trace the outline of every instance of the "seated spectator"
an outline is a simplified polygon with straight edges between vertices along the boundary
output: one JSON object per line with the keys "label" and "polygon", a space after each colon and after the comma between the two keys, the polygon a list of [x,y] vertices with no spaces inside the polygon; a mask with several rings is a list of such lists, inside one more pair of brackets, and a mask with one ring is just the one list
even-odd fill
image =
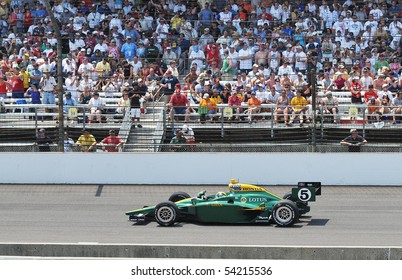
{"label": "seated spectator", "polygon": [[[379,98],[380,102],[380,106],[379,112],[380,116],[384,116],[382,115],[387,114],[391,113],[391,106],[392,98],[388,97],[390,96],[386,94],[383,94],[382,97]],[[387,118],[388,117],[384,117],[386,121]]]}
{"label": "seated spectator", "polygon": [[77,105],[77,101],[73,98],[70,92],[67,92],[64,97],[63,100],[63,108],[65,113],[67,113],[69,109],[69,108],[73,107]]}
{"label": "seated spectator", "polygon": [[391,105],[392,109],[393,117],[393,124],[397,124],[397,120],[400,121],[401,116],[400,116],[402,113],[402,92],[398,92],[396,97],[392,99]]}
{"label": "seated spectator", "polygon": [[119,107],[116,110],[117,113],[125,115],[126,111],[130,108],[130,101],[128,91],[124,91],[123,94],[123,96],[119,99],[118,104]]}
{"label": "seated spectator", "polygon": [[100,143],[100,147],[101,146],[103,151],[112,152],[118,152],[120,147],[124,144],[124,141],[118,136],[116,134],[115,130],[110,130],[109,132],[109,136],[104,138]]}
{"label": "seated spectator", "polygon": [[[267,94],[266,103],[267,104],[276,105],[277,101],[280,96],[276,91],[274,86],[270,88],[270,93]],[[266,109],[267,112],[272,112],[270,111],[274,108],[272,107]]]}
{"label": "seated spectator", "polygon": [[190,107],[190,103],[186,95],[182,93],[181,92],[181,88],[180,84],[176,84],[174,94],[171,95],[169,103],[166,106],[169,111],[169,116],[172,121],[173,119],[173,113],[179,115],[185,115],[185,122],[188,122],[189,120],[191,108]]}
{"label": "seated spectator", "polygon": [[372,98],[376,99],[378,98],[378,94],[377,93],[374,89],[374,86],[372,85],[370,85],[368,89],[369,90],[364,93],[364,98],[366,103],[370,101]]}
{"label": "seated spectator", "polygon": [[228,104],[229,108],[231,108],[235,114],[234,118],[238,120],[240,118],[240,114],[243,112],[243,108],[241,107],[242,103],[242,98],[238,95],[236,91],[232,91],[231,95],[228,100]]}
{"label": "seated spectator", "polygon": [[78,139],[76,143],[78,145],[82,152],[95,152],[96,150],[96,141],[95,137],[91,134],[90,133],[87,129],[83,129],[83,133]]}
{"label": "seated spectator", "polygon": [[172,151],[184,151],[186,150],[184,145],[182,145],[187,143],[187,140],[182,131],[181,130],[176,133],[176,135],[171,139],[170,143],[171,145],[170,147]]}
{"label": "seated spectator", "polygon": [[64,146],[64,152],[72,152],[73,150],[74,145],[75,147],[75,143],[73,139],[69,137],[68,133],[66,131],[64,134],[64,142],[63,140]]}
{"label": "seated spectator", "polygon": [[342,74],[338,74],[334,80],[333,79],[332,87],[330,87],[334,90],[338,90],[336,91],[343,90],[347,90],[348,88],[347,84],[347,80],[344,79]]}
{"label": "seated spectator", "polygon": [[99,124],[101,121],[101,115],[105,105],[102,99],[102,98],[99,97],[99,93],[95,92],[93,95],[93,96],[88,103],[88,107],[90,110],[89,122],[90,124],[93,120],[94,116],[96,116],[96,120]]}
{"label": "seated spectator", "polygon": [[205,93],[199,105],[199,109],[200,119],[201,123],[204,123],[206,119],[206,116],[209,115],[209,120],[212,120],[213,118],[212,114],[213,115],[217,113],[217,107],[216,103],[212,100],[211,101],[210,97],[208,93]]}
{"label": "seated spectator", "polygon": [[296,96],[292,98],[291,103],[290,103],[292,111],[292,115],[290,119],[289,125],[292,125],[296,117],[299,116],[300,120],[300,126],[303,126],[303,115],[307,110],[307,100],[302,95],[303,91],[301,90],[297,90],[296,95]]}
{"label": "seated spectator", "polygon": [[42,152],[50,152],[50,147],[49,145],[53,143],[53,142],[50,137],[46,134],[46,130],[43,128],[41,128],[36,136],[36,140],[34,144],[34,145],[39,147],[39,151]]}
{"label": "seated spectator", "polygon": [[222,104],[222,100],[217,89],[212,89],[212,96],[209,98],[218,105],[218,104]]}
{"label": "seated spectator", "polygon": [[362,85],[360,84],[359,77],[357,76],[353,76],[352,79],[352,81],[349,86],[351,93],[351,103],[354,104],[361,104],[362,102],[361,90],[363,89]]}
{"label": "seated spectator", "polygon": [[374,97],[370,97],[370,98],[366,103],[367,106],[365,114],[365,120],[368,125],[369,121],[375,120],[377,122],[381,121],[380,120],[380,116],[379,112],[380,108],[380,101],[379,99]]}
{"label": "seated spectator", "polygon": [[247,101],[248,109],[247,108],[248,114],[248,118],[250,125],[253,121],[253,115],[260,113],[261,109],[261,102],[256,96],[256,92],[254,91],[252,92],[251,93],[251,98]]}
{"label": "seated spectator", "polygon": [[192,144],[196,142],[195,139],[195,137],[193,129],[186,124],[185,123],[182,127],[183,136],[186,138],[186,143],[188,144]]}
{"label": "seated spectator", "polygon": [[282,116],[283,114],[285,126],[286,125],[288,125],[288,115],[292,112],[290,106],[289,108],[290,102],[290,100],[288,96],[287,95],[285,90],[283,90],[282,89],[281,94],[278,98],[276,103],[276,107],[274,113],[274,123],[277,124],[278,122],[278,118]]}
{"label": "seated spectator", "polygon": [[326,91],[326,97],[322,99],[323,113],[326,114],[332,114],[334,123],[337,123],[338,106],[338,101],[336,97],[333,97],[332,92],[328,91],[327,93]]}

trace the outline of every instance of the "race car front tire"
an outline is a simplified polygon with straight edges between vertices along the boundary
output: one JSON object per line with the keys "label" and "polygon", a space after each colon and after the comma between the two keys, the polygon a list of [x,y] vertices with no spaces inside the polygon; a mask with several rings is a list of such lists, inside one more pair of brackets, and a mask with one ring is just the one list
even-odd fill
{"label": "race car front tire", "polygon": [[155,207],[154,216],[157,223],[162,226],[172,226],[177,220],[178,213],[178,209],[175,203],[168,201],[169,202],[164,202],[160,203]]}
{"label": "race car front tire", "polygon": [[287,200],[282,200],[280,201],[274,205],[272,212],[272,217],[277,225],[280,226],[284,227],[293,225],[298,220],[299,216],[299,210],[297,206],[293,201]]}
{"label": "race car front tire", "polygon": [[190,195],[188,193],[184,192],[176,192],[174,193],[170,196],[168,200],[172,202],[176,202],[187,198],[190,198]]}

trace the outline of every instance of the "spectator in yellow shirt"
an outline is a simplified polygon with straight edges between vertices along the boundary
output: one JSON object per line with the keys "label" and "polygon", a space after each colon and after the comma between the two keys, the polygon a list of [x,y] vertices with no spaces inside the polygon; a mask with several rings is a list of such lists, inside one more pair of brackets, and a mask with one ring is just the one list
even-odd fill
{"label": "spectator in yellow shirt", "polygon": [[293,113],[288,124],[289,125],[291,126],[292,125],[295,118],[299,115],[300,117],[300,126],[303,126],[303,114],[305,114],[307,110],[307,100],[302,96],[301,95],[303,92],[302,88],[296,91],[296,96],[291,99],[291,108]]}
{"label": "spectator in yellow shirt", "polygon": [[85,130],[84,128],[83,133],[78,139],[76,143],[80,148],[82,152],[95,152],[96,150],[96,141],[95,137],[91,134],[89,132],[86,128]]}
{"label": "spectator in yellow shirt", "polygon": [[[205,93],[199,105],[199,109],[200,119],[202,123],[205,122],[206,118],[206,114],[207,115],[212,115],[216,114],[217,110],[217,106],[215,102],[215,101],[210,98],[208,93]],[[212,116],[210,118],[210,120],[212,120]]]}
{"label": "spectator in yellow shirt", "polygon": [[111,69],[110,65],[106,58],[103,58],[102,61],[98,62],[96,65],[95,70],[98,74],[100,78],[110,77]]}
{"label": "spectator in yellow shirt", "polygon": [[23,75],[23,81],[24,91],[26,91],[29,87],[30,74],[26,69],[26,67],[22,67],[20,73],[21,74]]}

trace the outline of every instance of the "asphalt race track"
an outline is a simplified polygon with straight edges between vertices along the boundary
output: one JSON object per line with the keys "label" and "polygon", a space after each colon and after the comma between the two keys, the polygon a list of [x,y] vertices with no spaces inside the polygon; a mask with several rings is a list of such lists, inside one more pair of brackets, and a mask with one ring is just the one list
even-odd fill
{"label": "asphalt race track", "polygon": [[[311,204],[312,211],[292,228],[280,228],[274,225],[206,225],[183,223],[168,228],[160,227],[155,221],[145,225],[135,225],[127,220],[126,211],[148,205],[152,205],[165,200],[175,191],[185,191],[194,196],[200,191],[206,189],[208,194],[226,190],[228,186],[192,186],[188,187],[165,186],[67,185],[0,185],[0,243],[103,243],[152,244],[244,245],[335,246],[402,246],[402,187],[343,187],[323,186],[321,197]],[[280,195],[286,193],[291,187],[271,187],[271,191]]]}

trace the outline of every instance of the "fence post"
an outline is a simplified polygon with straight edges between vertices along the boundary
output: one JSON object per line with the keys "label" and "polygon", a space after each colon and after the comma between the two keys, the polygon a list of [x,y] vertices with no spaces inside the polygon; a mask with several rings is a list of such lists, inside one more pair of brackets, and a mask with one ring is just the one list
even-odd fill
{"label": "fence post", "polygon": [[221,113],[221,138],[224,138],[224,110],[222,110]]}
{"label": "fence post", "polygon": [[36,107],[34,108],[35,112],[34,110],[35,116],[34,115],[35,119],[35,134],[38,134],[38,121],[37,117],[38,119],[37,110],[38,108]]}
{"label": "fence post", "polygon": [[274,107],[272,107],[271,110],[271,138],[274,138]]}
{"label": "fence post", "polygon": [[85,129],[86,125],[86,116],[85,112],[86,114],[85,108],[83,105],[82,109],[83,107],[83,129]]}
{"label": "fence post", "polygon": [[365,137],[365,132],[366,124],[365,120],[366,118],[366,114],[364,106],[362,106],[363,115],[363,119],[362,132],[362,136]]}

